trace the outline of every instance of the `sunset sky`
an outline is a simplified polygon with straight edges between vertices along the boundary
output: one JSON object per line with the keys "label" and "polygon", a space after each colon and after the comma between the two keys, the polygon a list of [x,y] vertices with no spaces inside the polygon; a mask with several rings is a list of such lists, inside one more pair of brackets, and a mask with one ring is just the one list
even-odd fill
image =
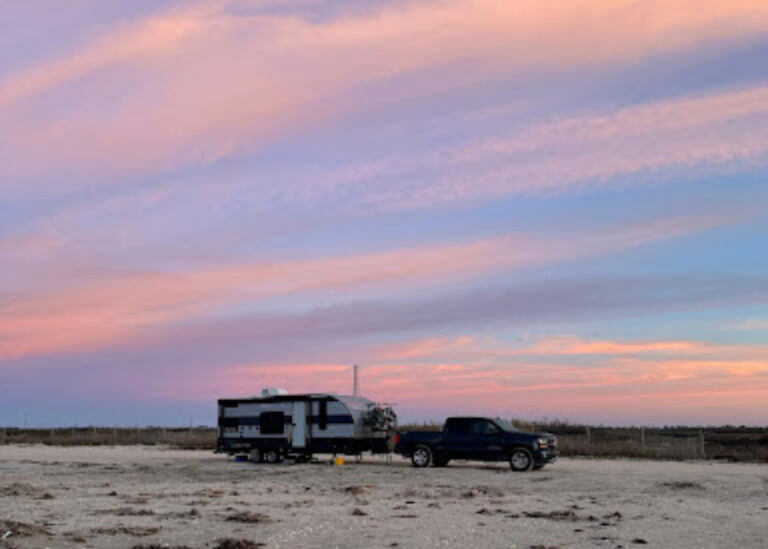
{"label": "sunset sky", "polygon": [[402,422],[462,413],[614,424],[768,424],[768,2],[761,0],[414,0],[394,1],[288,0],[178,1],[24,0],[0,5],[0,426],[214,424],[217,397],[254,395],[267,385],[295,392],[351,392],[351,364],[360,364],[363,395],[395,404]]}

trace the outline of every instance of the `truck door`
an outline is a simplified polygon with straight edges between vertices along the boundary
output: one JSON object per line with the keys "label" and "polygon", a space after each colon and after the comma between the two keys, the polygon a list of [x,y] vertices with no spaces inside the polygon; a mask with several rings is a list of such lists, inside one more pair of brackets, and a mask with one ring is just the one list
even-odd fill
{"label": "truck door", "polygon": [[302,449],[306,448],[307,438],[307,407],[308,403],[304,401],[293,402],[292,419],[292,435],[291,446],[295,449]]}
{"label": "truck door", "polygon": [[471,441],[472,448],[469,452],[471,458],[478,459],[493,459],[498,457],[501,453],[503,449],[501,431],[495,424],[485,419],[474,419],[470,425]]}
{"label": "truck door", "polygon": [[473,438],[470,432],[471,419],[465,418],[449,418],[446,422],[442,438],[442,442],[440,450],[444,451],[445,456],[451,459],[468,459],[471,457],[472,449],[471,439]]}

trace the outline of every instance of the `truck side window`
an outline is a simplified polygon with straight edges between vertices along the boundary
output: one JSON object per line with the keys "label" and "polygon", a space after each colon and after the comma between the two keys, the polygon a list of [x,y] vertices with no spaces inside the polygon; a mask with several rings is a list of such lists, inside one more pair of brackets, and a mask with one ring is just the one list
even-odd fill
{"label": "truck side window", "polygon": [[477,420],[473,422],[471,433],[479,435],[489,435],[497,433],[498,431],[497,427],[490,422],[486,420]]}
{"label": "truck side window", "polygon": [[328,420],[327,408],[328,402],[325,400],[321,400],[319,403],[318,429],[323,430],[327,430],[327,418]]}
{"label": "truck side window", "polygon": [[260,427],[260,434],[283,434],[284,430],[285,416],[284,412],[262,412],[259,419]]}
{"label": "truck side window", "polygon": [[469,420],[462,418],[449,418],[446,423],[446,431],[449,432],[459,434],[465,434],[469,433],[470,424]]}

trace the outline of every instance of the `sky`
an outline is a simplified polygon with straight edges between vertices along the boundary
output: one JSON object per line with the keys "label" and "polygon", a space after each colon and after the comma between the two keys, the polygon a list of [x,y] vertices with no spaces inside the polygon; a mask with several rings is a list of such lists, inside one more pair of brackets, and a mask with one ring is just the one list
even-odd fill
{"label": "sky", "polygon": [[352,392],[352,364],[360,364],[361,394],[394,405],[402,423],[466,414],[622,425],[768,424],[768,3],[761,0],[276,0],[174,1],[31,0],[0,5],[0,426],[215,424],[216,398],[250,396],[275,385],[293,392]]}

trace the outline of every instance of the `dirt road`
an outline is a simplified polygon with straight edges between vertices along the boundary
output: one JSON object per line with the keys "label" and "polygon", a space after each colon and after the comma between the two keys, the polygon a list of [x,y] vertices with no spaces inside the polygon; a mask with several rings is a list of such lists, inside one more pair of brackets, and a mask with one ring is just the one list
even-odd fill
{"label": "dirt road", "polygon": [[768,465],[694,462],[564,459],[540,472],[511,473],[506,465],[452,464],[446,468],[415,469],[401,459],[389,464],[371,458],[359,464],[254,465],[207,452],[132,446],[100,447],[0,446],[0,539],[0,547],[133,547],[246,548],[255,547],[424,548],[428,547],[581,548],[591,547],[762,548],[768,546]]}

